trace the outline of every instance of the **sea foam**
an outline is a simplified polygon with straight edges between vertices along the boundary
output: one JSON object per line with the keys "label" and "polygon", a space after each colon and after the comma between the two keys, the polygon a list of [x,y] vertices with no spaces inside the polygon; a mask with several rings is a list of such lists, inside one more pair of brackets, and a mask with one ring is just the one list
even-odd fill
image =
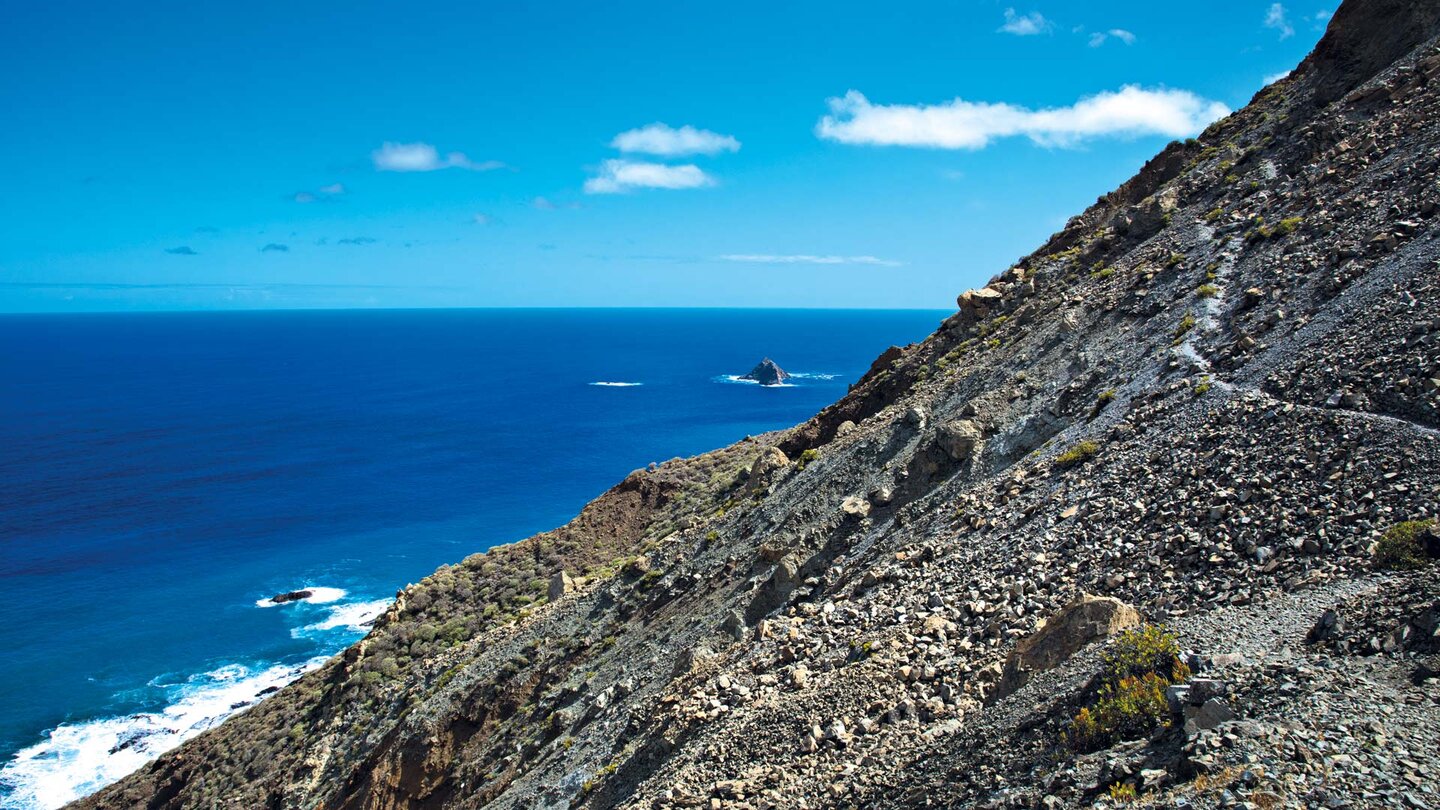
{"label": "sea foam", "polygon": [[333,607],[329,610],[329,614],[324,620],[292,630],[292,636],[298,638],[306,636],[310,632],[320,632],[334,630],[344,630],[354,632],[368,632],[370,626],[391,604],[390,600],[381,600],[346,604]]}
{"label": "sea foam", "polygon": [[269,596],[256,601],[256,606],[264,608],[274,607],[297,602],[303,602],[313,604],[324,604],[338,601],[344,598],[347,594],[346,590],[339,588],[315,586],[307,586],[295,590],[307,590],[311,592],[310,596],[303,599],[280,603],[274,602]]}
{"label": "sea foam", "polygon": [[637,387],[643,385],[643,383],[635,382],[611,381],[597,381],[589,383],[590,386],[607,387]]}
{"label": "sea foam", "polygon": [[[735,375],[723,375],[713,378],[715,382],[754,385],[759,386],[759,382],[755,380],[746,378],[742,375]],[[790,383],[779,383],[777,384],[760,386],[765,388],[791,388],[796,386]]]}
{"label": "sea foam", "polygon": [[284,686],[328,660],[320,655],[301,664],[248,666],[233,663],[193,677],[180,684],[154,684],[165,689],[170,704],[160,711],[62,724],[49,732],[45,740],[20,751],[0,769],[0,785],[7,793],[0,800],[2,810],[51,810],[85,796],[129,774],[161,754],[258,702],[269,692]]}

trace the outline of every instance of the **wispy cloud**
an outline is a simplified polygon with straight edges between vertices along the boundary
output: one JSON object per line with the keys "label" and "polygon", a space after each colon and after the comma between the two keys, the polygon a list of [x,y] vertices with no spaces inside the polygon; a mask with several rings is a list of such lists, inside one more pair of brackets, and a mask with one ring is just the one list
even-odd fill
{"label": "wispy cloud", "polygon": [[1004,12],[1004,23],[999,27],[998,32],[1021,36],[1028,36],[1037,35],[1048,31],[1051,27],[1051,23],[1039,11],[1033,11],[1027,14],[1018,14],[1014,8],[1007,8]]}
{"label": "wispy cloud", "polygon": [[630,153],[641,153],[669,157],[703,154],[714,155],[723,152],[737,152],[742,144],[734,137],[686,125],[677,129],[658,122],[647,126],[622,132],[613,139],[610,145],[621,152]]}
{"label": "wispy cloud", "polygon": [[288,245],[280,243],[269,243],[260,248],[260,252],[288,252],[290,248]]}
{"label": "wispy cloud", "polygon": [[1267,75],[1263,79],[1264,85],[1269,85],[1289,76],[1291,72],[1290,69],[1276,73]]}
{"label": "wispy cloud", "polygon": [[1279,32],[1279,38],[1283,40],[1294,35],[1295,31],[1289,20],[1287,11],[1282,3],[1276,2],[1271,4],[1267,10],[1263,23],[1265,27]]}
{"label": "wispy cloud", "polygon": [[381,171],[410,172],[425,172],[451,168],[457,168],[478,171],[488,171],[507,167],[503,162],[493,160],[473,161],[461,152],[450,152],[442,156],[434,145],[423,143],[408,143],[385,142],[380,148],[373,151],[371,156],[374,167]]}
{"label": "wispy cloud", "polygon": [[1116,28],[1103,32],[1095,32],[1091,34],[1088,43],[1090,47],[1099,47],[1112,38],[1121,42],[1126,45],[1133,45],[1136,40],[1136,36],[1130,31],[1123,29]]}
{"label": "wispy cloud", "polygon": [[845,96],[828,100],[831,113],[821,118],[816,127],[817,137],[849,144],[883,145],[959,149],[981,149],[997,138],[1023,136],[1042,146],[1068,147],[1098,137],[1156,135],[1175,137],[1192,135],[1230,111],[1225,105],[1183,90],[1149,89],[1131,85],[1087,97],[1070,106],[1035,110],[1005,103],[970,102],[959,98],[936,105],[874,105],[860,93],[851,89]]}
{"label": "wispy cloud", "polygon": [[789,254],[780,255],[774,254],[727,254],[716,257],[723,261],[768,264],[855,265],[867,265],[891,267],[901,266],[901,262],[866,255],[854,256],[831,255]]}
{"label": "wispy cloud", "polygon": [[187,245],[175,246],[177,247],[166,248],[164,252],[172,255],[195,256],[199,253]]}
{"label": "wispy cloud", "polygon": [[338,182],[320,187],[317,191],[304,190],[295,193],[292,198],[295,203],[307,204],[338,197],[344,195],[347,190],[343,184]]}
{"label": "wispy cloud", "polygon": [[691,189],[715,185],[714,179],[694,164],[672,165],[616,159],[610,159],[602,162],[597,175],[586,180],[582,189],[588,194],[602,194],[621,193],[644,188],[667,189]]}
{"label": "wispy cloud", "polygon": [[491,223],[492,219],[489,215],[482,213],[474,213],[471,219],[471,224],[482,225],[487,225]]}
{"label": "wispy cloud", "polygon": [[337,240],[337,244],[361,246],[378,243],[378,239],[363,236],[358,237],[342,238]]}

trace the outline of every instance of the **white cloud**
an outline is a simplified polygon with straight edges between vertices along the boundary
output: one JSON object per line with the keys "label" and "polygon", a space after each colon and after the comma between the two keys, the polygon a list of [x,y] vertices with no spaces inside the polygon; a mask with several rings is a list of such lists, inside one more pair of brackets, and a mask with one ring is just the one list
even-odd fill
{"label": "white cloud", "polygon": [[658,122],[647,126],[620,133],[611,142],[612,147],[626,153],[644,153],[669,157],[700,154],[713,155],[722,152],[734,152],[740,149],[741,143],[734,137],[686,125],[677,129]]}
{"label": "white cloud", "polygon": [[721,260],[735,262],[772,264],[859,265],[868,265],[892,267],[901,266],[901,262],[883,259],[868,255],[856,256],[824,255],[793,254],[789,255],[762,254],[729,254],[718,256]]}
{"label": "white cloud", "polygon": [[583,187],[584,191],[589,194],[621,193],[640,188],[679,189],[699,188],[714,185],[714,179],[694,164],[672,165],[616,159],[608,159],[601,164],[599,174],[586,180]]}
{"label": "white cloud", "polygon": [[1128,30],[1116,28],[1105,32],[1096,32],[1091,34],[1088,43],[1090,47],[1099,47],[1111,38],[1117,39],[1127,45],[1133,45],[1136,40],[1136,36]]}
{"label": "white cloud", "polygon": [[472,223],[478,225],[488,225],[492,220],[490,216],[483,213],[477,213],[472,216]]}
{"label": "white cloud", "polygon": [[1294,35],[1295,31],[1290,22],[1285,8],[1280,2],[1275,2],[1268,9],[1264,21],[1264,27],[1278,31],[1282,40]]}
{"label": "white cloud", "polygon": [[346,193],[346,189],[343,183],[336,183],[326,185],[319,188],[319,192],[326,195],[342,195]]}
{"label": "white cloud", "polygon": [[1028,36],[1040,34],[1050,29],[1051,23],[1040,12],[1036,11],[1023,15],[1018,14],[1014,8],[1007,8],[1004,13],[1005,22],[997,31],[1020,36]]}
{"label": "white cloud", "polygon": [[970,102],[959,98],[937,105],[874,105],[860,93],[851,89],[845,96],[827,100],[831,111],[817,123],[817,137],[849,144],[885,145],[958,149],[981,149],[997,138],[1023,136],[1042,146],[1070,146],[1085,140],[1105,136],[1135,136],[1157,134],[1172,137],[1191,136],[1230,111],[1225,105],[1182,90],[1154,89],[1128,85],[1117,91],[1108,91],[1087,97],[1070,106],[1035,110],[1005,103]]}
{"label": "white cloud", "polygon": [[372,152],[372,159],[375,169],[382,171],[412,172],[419,171],[423,172],[449,168],[458,168],[480,171],[487,171],[506,167],[504,163],[497,161],[474,162],[461,152],[450,152],[442,157],[433,145],[422,143],[405,144],[386,141],[380,148]]}
{"label": "white cloud", "polygon": [[1264,85],[1269,85],[1280,80],[1285,78],[1291,74],[1290,69],[1276,73],[1267,75],[1263,79]]}

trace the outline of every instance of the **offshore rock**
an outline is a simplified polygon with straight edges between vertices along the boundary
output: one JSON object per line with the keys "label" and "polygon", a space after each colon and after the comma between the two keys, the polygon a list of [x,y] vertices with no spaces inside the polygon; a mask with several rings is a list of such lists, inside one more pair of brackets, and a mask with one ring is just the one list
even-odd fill
{"label": "offshore rock", "polygon": [[771,358],[766,357],[749,372],[740,379],[752,380],[763,386],[779,385],[791,376],[780,367]]}

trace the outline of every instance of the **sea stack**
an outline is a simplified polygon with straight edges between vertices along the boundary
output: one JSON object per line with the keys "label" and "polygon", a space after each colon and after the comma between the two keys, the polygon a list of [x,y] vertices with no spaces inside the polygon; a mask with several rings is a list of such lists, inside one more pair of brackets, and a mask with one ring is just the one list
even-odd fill
{"label": "sea stack", "polygon": [[791,376],[767,356],[741,379],[752,380],[764,386],[779,385]]}
{"label": "sea stack", "polygon": [[298,590],[279,594],[272,597],[270,601],[275,604],[281,604],[308,599],[313,595],[313,591],[309,590]]}

